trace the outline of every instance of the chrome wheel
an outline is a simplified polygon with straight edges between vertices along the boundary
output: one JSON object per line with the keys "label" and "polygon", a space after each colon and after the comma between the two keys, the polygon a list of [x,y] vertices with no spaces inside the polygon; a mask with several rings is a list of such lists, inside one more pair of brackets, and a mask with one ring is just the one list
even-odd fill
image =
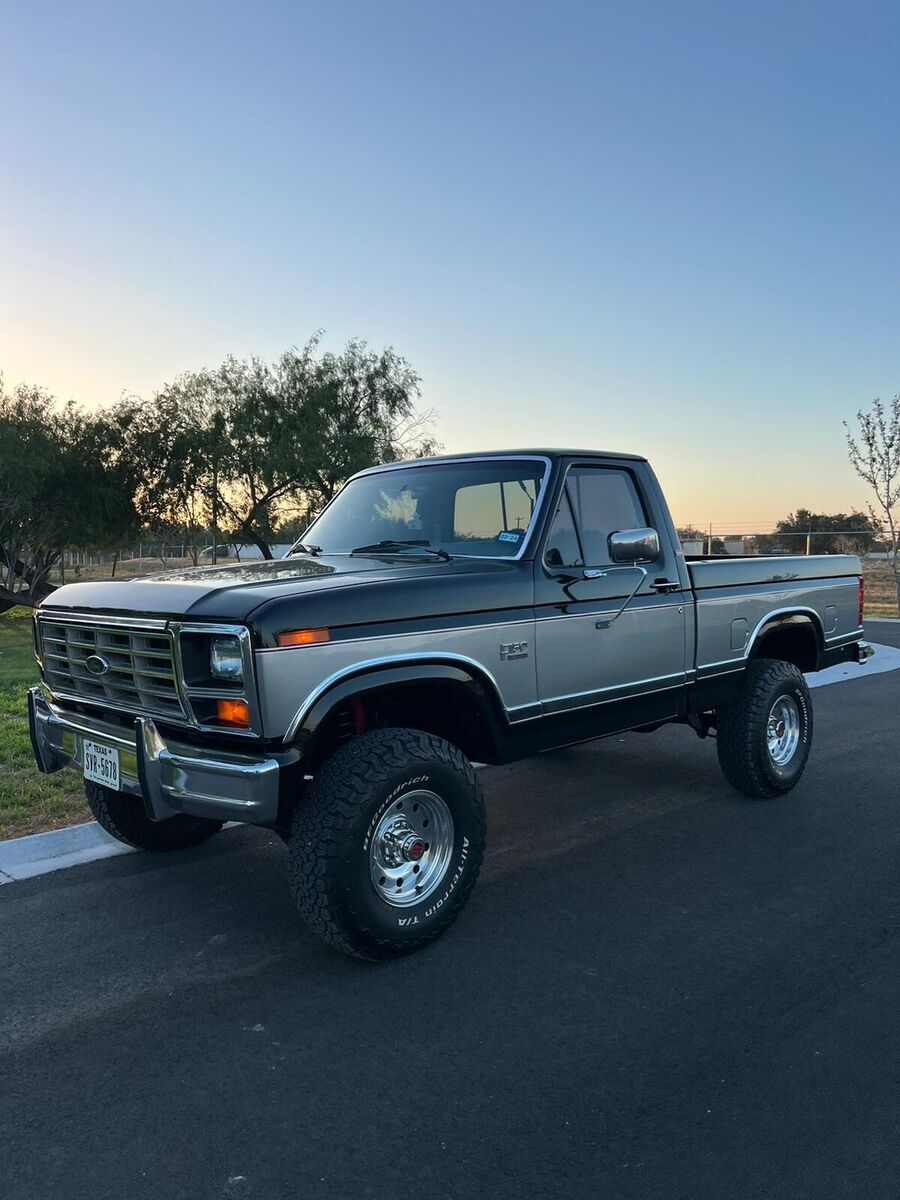
{"label": "chrome wheel", "polygon": [[794,699],[789,696],[780,696],[769,713],[767,725],[767,741],[770,758],[777,766],[786,766],[794,756],[800,741],[801,722],[799,709]]}
{"label": "chrome wheel", "polygon": [[454,840],[454,826],[450,810],[440,796],[431,791],[414,790],[404,794],[394,801],[378,823],[369,847],[369,861],[371,878],[378,895],[391,906],[404,907],[419,903],[433,893],[445,876],[452,856]]}

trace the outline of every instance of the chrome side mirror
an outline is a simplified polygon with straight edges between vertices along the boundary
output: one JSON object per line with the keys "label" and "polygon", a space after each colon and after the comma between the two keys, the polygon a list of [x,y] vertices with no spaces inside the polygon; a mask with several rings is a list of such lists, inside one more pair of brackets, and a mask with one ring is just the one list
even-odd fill
{"label": "chrome side mirror", "polygon": [[609,535],[608,542],[610,558],[613,563],[628,563],[651,562],[657,559],[660,553],[660,544],[657,530],[650,528],[639,528],[630,530],[618,531]]}

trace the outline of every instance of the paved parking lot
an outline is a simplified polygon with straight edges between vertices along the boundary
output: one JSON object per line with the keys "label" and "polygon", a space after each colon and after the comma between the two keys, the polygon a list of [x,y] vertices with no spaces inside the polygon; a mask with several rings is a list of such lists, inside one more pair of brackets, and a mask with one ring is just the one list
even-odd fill
{"label": "paved parking lot", "polygon": [[[400,963],[376,967],[345,959],[315,943],[294,917],[285,883],[283,847],[262,830],[230,829],[204,848],[164,859],[139,853],[0,888],[0,1179],[7,1200],[254,1197],[268,1200],[538,1197],[897,1200],[900,1183],[900,683],[899,671],[819,689],[814,694],[816,729],[812,761],[801,786],[785,800],[753,803],[731,792],[719,776],[713,743],[676,728],[613,739],[485,773],[490,818],[488,859],[473,900],[451,933],[431,949]],[[900,626],[880,624],[868,632],[874,641],[900,645]]]}

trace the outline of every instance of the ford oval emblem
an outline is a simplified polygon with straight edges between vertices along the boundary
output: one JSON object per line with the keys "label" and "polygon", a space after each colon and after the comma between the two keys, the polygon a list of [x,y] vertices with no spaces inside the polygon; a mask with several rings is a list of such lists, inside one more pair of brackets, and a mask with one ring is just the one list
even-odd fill
{"label": "ford oval emblem", "polygon": [[89,672],[96,676],[102,676],[108,673],[111,668],[109,661],[104,656],[93,654],[86,658],[84,665]]}

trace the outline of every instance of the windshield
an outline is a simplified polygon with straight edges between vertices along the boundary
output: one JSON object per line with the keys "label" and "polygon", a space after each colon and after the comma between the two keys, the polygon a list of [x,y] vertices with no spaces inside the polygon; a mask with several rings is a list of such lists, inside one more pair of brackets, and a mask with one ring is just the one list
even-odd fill
{"label": "windshield", "polygon": [[[325,554],[348,553],[361,547],[370,548],[381,542],[410,543],[410,554],[426,545],[453,555],[501,557],[515,557],[521,549],[531,525],[546,464],[540,460],[500,459],[447,463],[387,470],[351,480],[303,535],[299,544],[315,547]],[[402,546],[384,547],[384,552],[403,552]]]}

